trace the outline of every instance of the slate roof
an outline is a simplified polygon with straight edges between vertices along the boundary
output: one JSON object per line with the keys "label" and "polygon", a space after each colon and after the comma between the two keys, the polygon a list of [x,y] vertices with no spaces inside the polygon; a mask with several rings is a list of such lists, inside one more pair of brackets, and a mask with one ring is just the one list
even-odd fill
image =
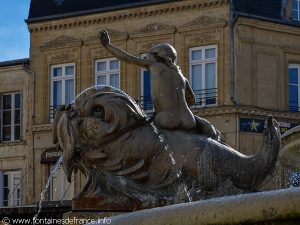
{"label": "slate roof", "polygon": [[14,66],[16,65],[29,64],[29,58],[25,58],[21,59],[18,59],[14,60],[4,61],[0,62],[0,67]]}
{"label": "slate roof", "polygon": [[246,14],[261,17],[276,19],[282,19],[282,14],[281,16],[282,8],[282,0],[233,0],[234,5],[234,9],[236,13]]}
{"label": "slate roof", "polygon": [[68,17],[95,13],[116,10],[129,8],[148,5],[175,1],[173,0],[31,0],[29,15],[26,21],[27,23],[46,20]]}

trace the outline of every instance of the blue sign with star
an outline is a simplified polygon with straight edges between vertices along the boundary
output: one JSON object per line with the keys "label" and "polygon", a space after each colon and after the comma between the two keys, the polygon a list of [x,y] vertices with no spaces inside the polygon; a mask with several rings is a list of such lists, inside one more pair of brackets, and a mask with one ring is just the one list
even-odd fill
{"label": "blue sign with star", "polygon": [[[266,127],[266,123],[265,125],[266,120],[249,118],[240,118],[240,132],[260,133],[264,133],[263,132]],[[292,128],[300,124],[281,122],[279,120],[278,124],[280,129],[281,134]]]}
{"label": "blue sign with star", "polygon": [[240,132],[245,132],[258,133],[262,133],[264,129],[265,120],[256,119],[244,118],[240,118]]}

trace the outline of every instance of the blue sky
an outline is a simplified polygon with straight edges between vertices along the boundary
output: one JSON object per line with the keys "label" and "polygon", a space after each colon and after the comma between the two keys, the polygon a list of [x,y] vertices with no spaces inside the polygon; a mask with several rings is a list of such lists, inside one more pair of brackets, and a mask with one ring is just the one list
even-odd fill
{"label": "blue sky", "polygon": [[27,24],[24,21],[28,16],[30,0],[0,0],[1,5],[0,10],[0,61],[4,61],[17,59],[29,57],[29,33],[27,28]]}

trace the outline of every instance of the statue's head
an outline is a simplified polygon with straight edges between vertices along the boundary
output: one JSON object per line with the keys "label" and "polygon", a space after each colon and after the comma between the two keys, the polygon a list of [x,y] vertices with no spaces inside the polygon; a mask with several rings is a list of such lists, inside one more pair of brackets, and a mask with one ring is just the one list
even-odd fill
{"label": "statue's head", "polygon": [[165,60],[174,64],[176,63],[177,55],[177,53],[173,46],[169,45],[171,44],[161,43],[163,44],[158,44],[149,49],[148,55],[149,54],[156,56],[155,55]]}

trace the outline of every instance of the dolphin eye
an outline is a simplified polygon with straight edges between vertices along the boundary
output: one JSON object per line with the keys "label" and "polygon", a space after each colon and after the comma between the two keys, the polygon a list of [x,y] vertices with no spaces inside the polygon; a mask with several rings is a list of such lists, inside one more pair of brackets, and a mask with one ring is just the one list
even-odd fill
{"label": "dolphin eye", "polygon": [[105,114],[103,106],[99,105],[98,105],[94,106],[94,107],[92,111],[92,116],[96,117],[97,118],[104,119],[104,116]]}

